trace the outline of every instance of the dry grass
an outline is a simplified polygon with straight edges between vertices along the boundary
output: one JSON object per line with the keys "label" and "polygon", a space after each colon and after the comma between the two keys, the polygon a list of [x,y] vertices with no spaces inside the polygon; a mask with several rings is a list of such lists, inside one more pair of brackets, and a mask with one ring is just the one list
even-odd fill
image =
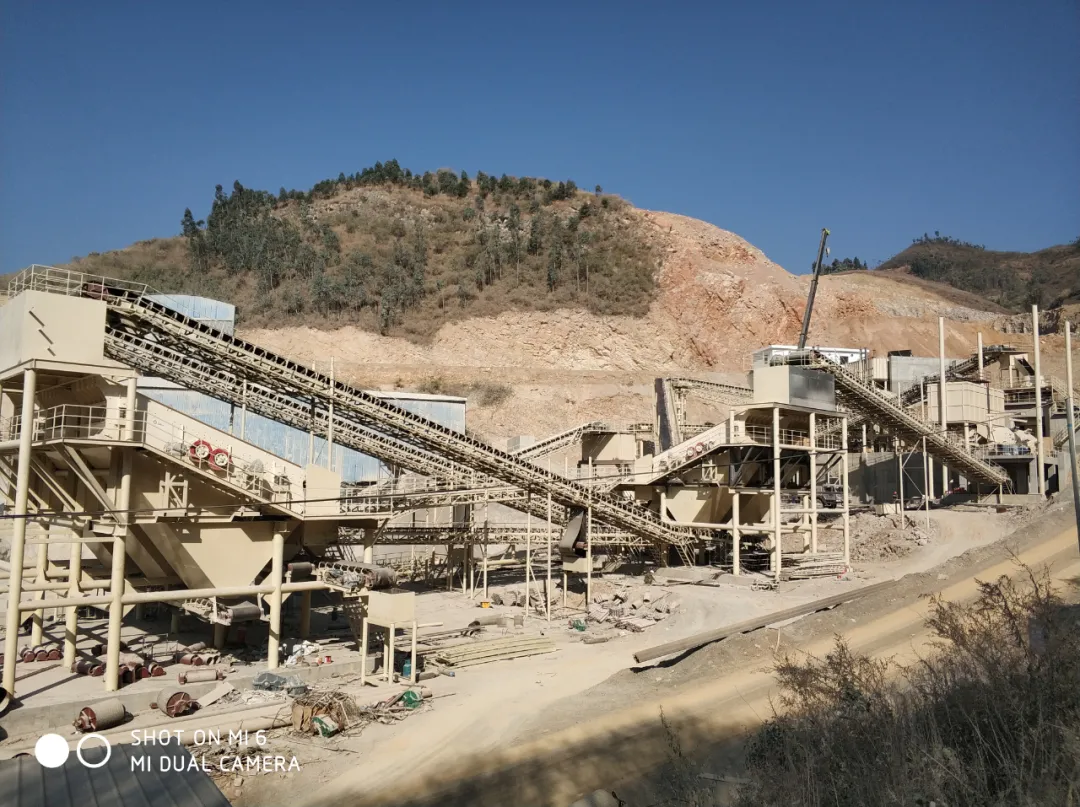
{"label": "dry grass", "polygon": [[748,783],[739,795],[742,807],[765,805],[935,805],[939,807],[1074,804],[1080,800],[1080,644],[1076,622],[1045,579],[1030,574],[1021,584],[1005,578],[981,585],[978,601],[966,606],[935,601],[929,623],[937,638],[937,650],[914,667],[894,670],[891,663],[856,655],[838,637],[834,651],[821,660],[805,661],[786,659],[777,665],[784,709],[753,738],[748,754]]}
{"label": "dry grass", "polygon": [[[336,235],[341,249],[326,268],[327,280],[344,288],[349,271],[368,276],[365,300],[348,291],[332,295],[331,305],[315,301],[309,278],[289,272],[267,293],[253,271],[230,275],[216,263],[201,271],[191,269],[186,240],[178,236],[141,241],[125,249],[72,259],[70,269],[145,282],[163,292],[199,294],[236,304],[240,324],[250,327],[306,326],[328,328],[351,325],[426,343],[443,324],[464,318],[496,316],[506,311],[547,311],[565,308],[584,308],[596,314],[645,315],[656,293],[653,278],[659,259],[641,231],[637,217],[626,215],[627,203],[616,197],[577,193],[573,198],[534,205],[529,199],[496,192],[488,195],[481,211],[473,197],[430,196],[408,187],[380,186],[357,187],[311,203],[306,213],[317,226],[327,225]],[[422,298],[402,312],[389,327],[380,318],[378,303],[379,275],[403,248],[410,249],[418,221],[428,245]],[[523,246],[517,258],[511,257],[508,214],[514,203],[521,209],[521,242],[527,241],[533,217],[541,216],[545,234],[542,250],[532,255]],[[557,218],[567,240],[555,288],[550,290],[548,278],[550,229]],[[300,203],[288,202],[273,212],[300,227]],[[587,236],[580,246],[567,230],[571,224]],[[363,255],[367,268],[357,272],[353,269]]]}
{"label": "dry grass", "polygon": [[[911,668],[853,653],[840,636],[825,659],[783,659],[775,666],[781,687],[780,710],[751,739],[746,750],[746,768],[734,803],[740,807],[795,805],[810,807],[863,807],[870,805],[941,807],[1002,807],[1080,804],[1080,607],[1063,604],[1046,576],[1038,577],[1029,571],[1020,583],[1004,577],[992,583],[980,583],[980,596],[969,606],[934,600],[928,624],[936,636],[934,652]],[[678,736],[660,713],[669,746],[669,762],[662,781],[671,796],[663,804],[695,806],[717,804],[680,747]]]}
{"label": "dry grass", "polygon": [[513,395],[513,388],[509,385],[504,383],[484,382],[463,383],[448,381],[440,376],[433,376],[421,382],[416,391],[427,394],[438,394],[456,396],[466,398],[471,404],[483,407],[497,406],[503,403]]}

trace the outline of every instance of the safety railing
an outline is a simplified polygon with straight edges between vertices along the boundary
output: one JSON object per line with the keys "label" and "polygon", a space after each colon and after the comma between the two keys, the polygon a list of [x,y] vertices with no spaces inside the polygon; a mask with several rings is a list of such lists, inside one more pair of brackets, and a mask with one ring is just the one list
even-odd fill
{"label": "safety railing", "polygon": [[[296,512],[303,512],[305,492],[299,480],[290,480],[283,466],[267,468],[261,459],[237,455],[234,444],[222,445],[219,435],[170,422],[157,413],[140,410],[134,413],[131,437],[126,437],[127,420],[118,409],[97,405],[62,404],[37,412],[34,419],[32,440],[36,442],[65,441],[94,442],[136,442],[161,451],[204,471],[212,473],[260,498],[285,505]],[[8,440],[17,439],[21,433],[21,414],[0,423],[0,433]]]}
{"label": "safety railing", "polygon": [[14,275],[8,282],[8,292],[12,297],[26,290],[33,290],[70,296],[91,297],[102,296],[107,288],[122,289],[140,294],[156,294],[157,292],[145,284],[138,283],[60,268],[35,264]]}
{"label": "safety railing", "polygon": [[974,449],[972,453],[977,457],[998,459],[1002,458],[1019,457],[1030,457],[1034,456],[1034,452],[1031,446],[1015,444],[1001,444],[999,443],[980,446]]}
{"label": "safety railing", "polygon": [[[773,441],[773,428],[768,426],[743,425],[737,422],[734,434],[735,442],[743,442],[739,436],[744,435],[747,441],[762,444],[771,445]],[[780,428],[779,433],[779,442],[782,447],[804,447],[809,448],[811,444],[810,435],[808,431]],[[836,435],[816,433],[814,437],[814,447],[821,449],[840,449],[842,445],[842,438]]]}

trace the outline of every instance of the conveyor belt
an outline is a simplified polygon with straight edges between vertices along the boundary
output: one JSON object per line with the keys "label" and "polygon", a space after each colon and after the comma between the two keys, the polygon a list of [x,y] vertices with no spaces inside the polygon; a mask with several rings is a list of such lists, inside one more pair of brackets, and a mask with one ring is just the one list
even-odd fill
{"label": "conveyor belt", "polygon": [[529,446],[510,453],[519,459],[536,459],[580,441],[585,434],[591,431],[600,431],[605,429],[605,423],[595,421],[580,425],[548,437]]}
{"label": "conveyor belt", "polygon": [[669,378],[656,378],[655,383],[656,403],[658,419],[658,426],[659,450],[665,451],[682,442],[682,438],[676,412],[674,392]]}
{"label": "conveyor belt", "polygon": [[949,467],[964,472],[967,477],[997,485],[1008,485],[1010,480],[1006,471],[998,465],[986,461],[974,455],[961,444],[951,439],[937,428],[908,412],[890,396],[817,351],[809,350],[787,356],[789,364],[804,364],[828,372],[834,377],[838,394],[844,398],[851,409],[889,428],[893,433],[915,442],[925,438],[928,453],[937,457]]}
{"label": "conveyor belt", "polygon": [[[550,493],[554,501],[566,507],[592,508],[595,519],[658,544],[688,545],[699,531],[662,523],[657,514],[641,506],[609,494],[600,493],[419,416],[284,357],[189,318],[146,296],[146,288],[122,282],[87,277],[80,283],[72,272],[61,290],[43,283],[40,289],[103,300],[108,306],[105,353],[137,369],[187,386],[195,379],[217,386],[214,396],[235,404],[243,404],[243,382],[259,387],[259,413],[292,424],[311,424],[311,402],[315,402],[315,419],[326,419],[326,409],[332,401],[335,412],[335,440],[389,462],[429,466],[441,459],[459,467],[515,485],[540,497]],[[246,405],[254,409],[250,388]]]}

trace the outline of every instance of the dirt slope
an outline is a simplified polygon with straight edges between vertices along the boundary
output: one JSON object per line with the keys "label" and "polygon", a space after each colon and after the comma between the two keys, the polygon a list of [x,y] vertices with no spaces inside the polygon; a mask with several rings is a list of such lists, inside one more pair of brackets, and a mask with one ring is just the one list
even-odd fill
{"label": "dirt slope", "polygon": [[[469,422],[491,440],[523,433],[541,435],[593,417],[630,421],[652,420],[651,377],[664,373],[718,374],[734,379],[748,371],[751,351],[769,343],[793,343],[797,338],[810,279],[790,274],[741,237],[704,222],[671,213],[635,211],[663,259],[657,278],[659,292],[646,317],[596,316],[580,310],[508,313],[493,317],[468,319],[443,326],[428,346],[348,327],[325,332],[308,328],[248,329],[244,336],[305,361],[326,361],[333,354],[343,376],[375,388],[413,387],[434,375],[457,381],[495,381],[512,385],[516,394],[499,406],[470,409]],[[905,347],[930,356],[937,350],[937,316],[947,318],[947,351],[954,356],[970,354],[981,329],[987,344],[1008,339],[994,327],[1003,320],[1001,312],[969,308],[927,286],[909,284],[900,279],[863,272],[824,277],[820,285],[811,333],[811,343],[869,347],[876,352]]]}

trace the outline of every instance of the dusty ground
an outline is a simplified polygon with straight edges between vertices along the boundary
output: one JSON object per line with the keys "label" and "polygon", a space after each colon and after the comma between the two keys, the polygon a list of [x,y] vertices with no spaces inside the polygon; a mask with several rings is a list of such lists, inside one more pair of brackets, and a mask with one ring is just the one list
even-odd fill
{"label": "dusty ground", "polygon": [[[600,714],[638,697],[625,689],[632,680],[646,692],[689,683],[716,664],[731,662],[729,649],[698,653],[670,669],[662,665],[645,676],[633,672],[633,651],[830,595],[852,587],[907,575],[917,575],[910,589],[939,579],[923,573],[965,552],[1001,551],[987,547],[1023,521],[1007,514],[932,511],[933,537],[901,557],[856,564],[854,580],[822,579],[785,584],[776,592],[755,592],[733,581],[716,586],[677,585],[648,587],[654,598],[667,592],[678,600],[678,611],[644,633],[615,636],[605,644],[584,645],[563,619],[554,620],[550,629],[544,619],[532,620],[526,631],[554,636],[558,649],[554,654],[469,668],[453,678],[441,677],[425,683],[436,694],[432,709],[393,726],[372,725],[359,736],[326,741],[298,740],[284,734],[274,740],[273,753],[296,754],[303,769],[298,773],[251,776],[221,784],[236,805],[260,805],[309,795],[315,803],[352,785],[369,794],[395,782],[410,782],[453,765],[466,754],[493,754],[546,735],[576,722],[584,714]],[[437,614],[449,624],[471,618],[477,605],[458,594],[440,592],[422,596],[425,619]],[[739,653],[761,654],[763,664],[776,645],[775,630],[738,639]],[[617,585],[631,581],[617,575],[607,579]],[[955,560],[940,574],[951,575],[958,566]],[[362,698],[352,684],[342,682],[345,689]],[[378,691],[368,689],[368,701],[380,696]],[[637,577],[635,592],[646,590]],[[782,632],[803,630],[796,624]]]}
{"label": "dusty ground", "polygon": [[1013,554],[1036,569],[1048,563],[1055,578],[1068,588],[1076,586],[1080,569],[1077,559],[1071,509],[1059,508],[1019,530],[1009,541],[971,551],[927,573],[907,576],[897,585],[851,605],[810,616],[775,629],[746,634],[661,663],[626,668],[598,685],[535,710],[531,720],[517,721],[513,732],[491,737],[506,724],[514,702],[502,700],[497,710],[476,710],[468,716],[473,730],[453,733],[451,745],[430,753],[410,744],[391,789],[380,796],[366,764],[311,795],[304,803],[368,805],[501,805],[510,803],[564,805],[597,787],[614,789],[632,805],[656,804],[672,795],[664,790],[669,743],[659,721],[661,707],[697,769],[722,774],[737,771],[742,734],[769,714],[775,692],[770,666],[777,652],[802,652],[820,655],[829,650],[836,633],[847,635],[854,650],[914,662],[931,640],[924,626],[928,594],[940,591],[953,600],[974,596],[977,577],[988,579],[1018,570]]}

